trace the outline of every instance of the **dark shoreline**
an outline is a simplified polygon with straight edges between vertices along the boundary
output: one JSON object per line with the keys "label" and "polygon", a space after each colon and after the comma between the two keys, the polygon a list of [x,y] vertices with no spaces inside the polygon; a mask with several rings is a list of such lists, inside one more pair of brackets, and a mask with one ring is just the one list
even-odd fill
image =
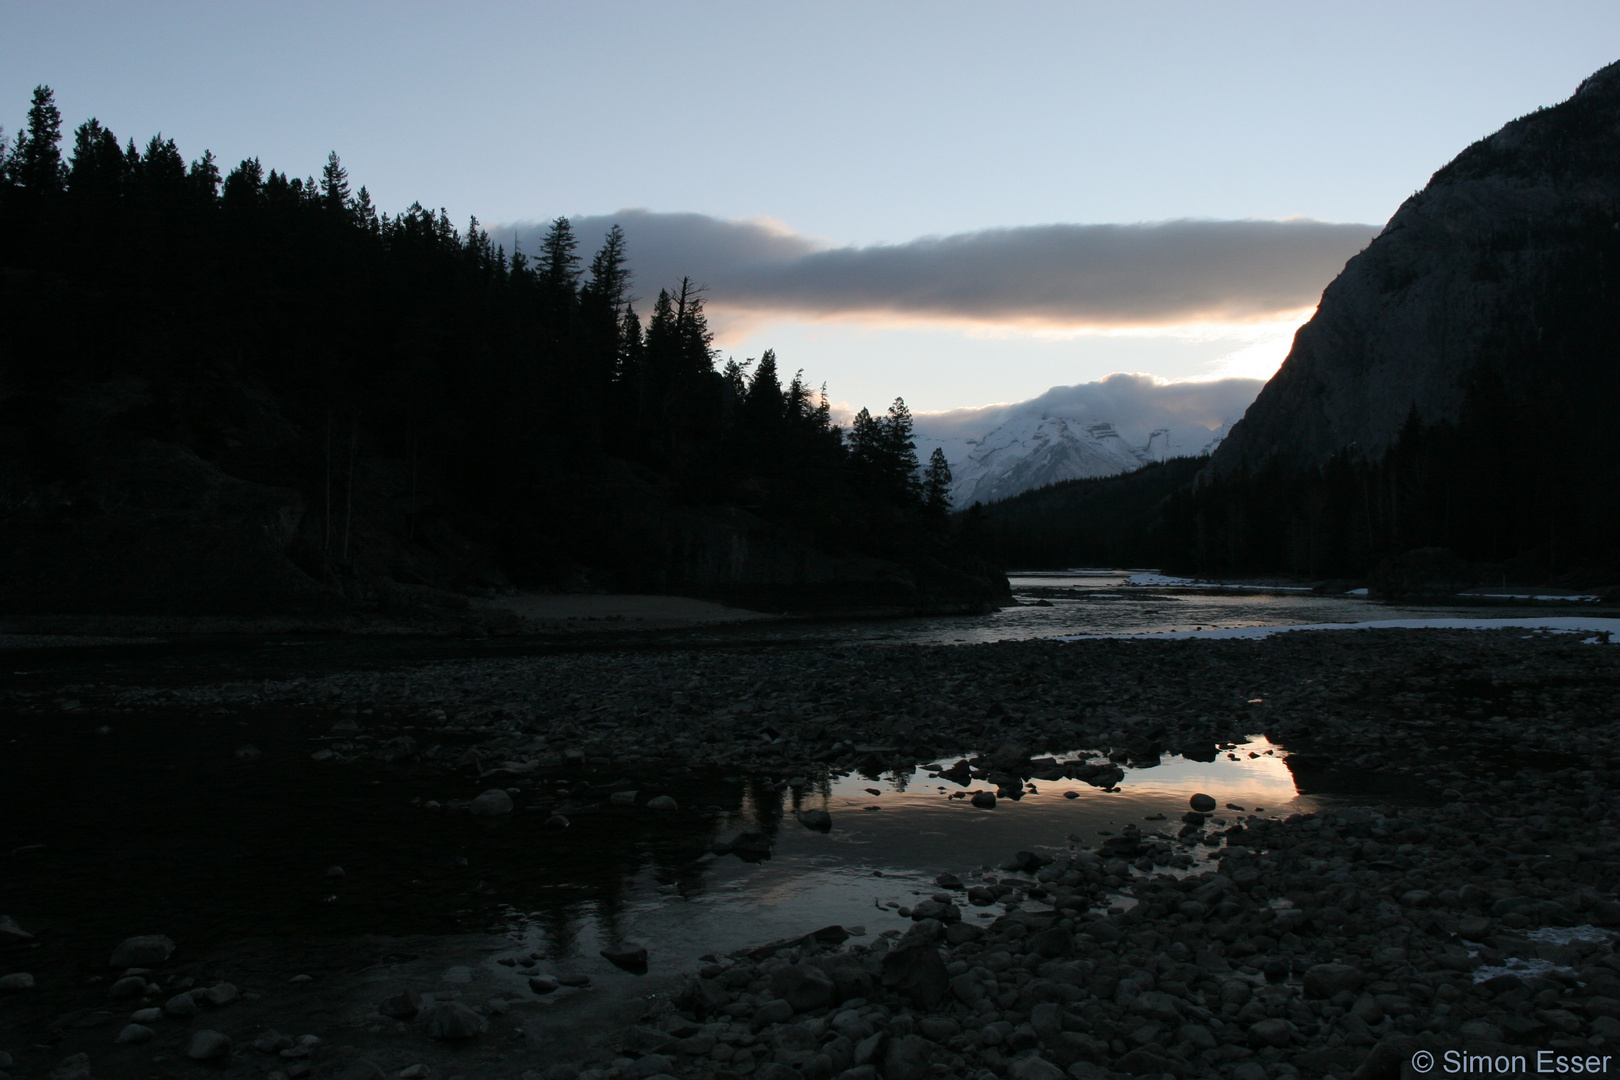
{"label": "dark shoreline", "polygon": [[[664,641],[614,650],[553,647],[526,657],[517,641],[439,642],[439,651],[395,641],[350,651],[319,641],[284,647],[32,650],[0,699],[7,729],[23,734],[41,724],[85,740],[100,726],[171,728],[170,748],[196,740],[197,768],[249,776],[270,766],[224,757],[239,736],[314,792],[381,784],[465,802],[492,785],[510,784],[520,814],[569,810],[552,781],[583,773],[697,778],[716,770],[781,777],[819,768],[887,770],[973,748],[1003,749],[972,784],[992,788],[1048,767],[1028,760],[1050,750],[1089,747],[1127,762],[1161,752],[1201,753],[1260,732],[1293,750],[1296,782],[1307,788],[1341,774],[1403,786],[1421,798],[1287,823],[1240,822],[1236,832],[1146,824],[1142,848],[1097,856],[1074,848],[1048,867],[1002,872],[1023,900],[978,940],[946,944],[939,962],[975,971],[1003,951],[1011,963],[976,977],[997,1015],[955,993],[924,1007],[883,981],[883,948],[872,941],[798,947],[802,962],[860,967],[879,981],[854,1010],[879,1039],[872,1053],[886,1078],[906,1076],[911,1058],[936,1056],[949,1075],[1049,1075],[1019,1055],[1087,1076],[1091,1067],[1247,1076],[1349,1076],[1378,1045],[1492,1039],[1520,1048],[1576,1038],[1600,1054],[1620,1032],[1620,967],[1610,944],[1553,946],[1525,936],[1543,926],[1620,923],[1616,788],[1620,773],[1620,655],[1571,635],[1427,630],[1284,634],[1260,641],[1104,641],[872,647]],[[366,989],[407,978],[401,948],[345,930],[325,948],[296,930],[288,937],[205,948],[189,940],[161,977],[228,978],[259,997],[199,1018],[236,1042],[227,1073],[259,1076],[276,1062],[248,1048],[263,1025],[301,1035],[287,964],[318,953],[330,963],[314,1076],[336,1075],[362,1057],[396,1072],[411,1061],[433,1061],[434,1075],[511,1076],[544,1071],[567,1044],[571,1061],[606,1069],[623,1057],[617,1075],[724,1076],[715,1045],[749,1049],[758,1076],[779,1065],[809,1079],[845,1061],[832,1011],[817,1007],[756,1027],[746,1048],[707,1027],[726,1009],[748,1023],[775,1001],[773,958],[725,961],[702,1002],[655,972],[674,1004],[650,1002],[639,1035],[618,1012],[576,1027],[567,1043],[528,1019],[525,1037],[501,1036],[502,1063],[471,1067],[492,1034],[457,1049],[376,1015]],[[72,1051],[89,1053],[93,1075],[191,1075],[180,1024],[163,1020],[148,1046],[112,1045],[129,1012],[83,979],[104,971],[116,921],[46,965],[72,934],[32,873],[4,875],[0,907],[40,941],[0,952],[0,976],[40,960],[37,987],[0,998],[0,1047],[18,1058],[17,1075],[42,1074]],[[72,788],[40,791],[21,779],[36,767],[8,743],[7,838],[48,821],[51,797],[83,800]],[[1300,996],[1299,972],[1322,960],[1354,966],[1362,984],[1347,1006]],[[1479,961],[1547,954],[1570,970],[1477,990],[1469,972]],[[1225,871],[1187,888],[1155,876],[1184,844],[1215,844]],[[1117,988],[1132,972],[1152,974],[1152,988],[1132,982],[1149,1006]],[[1127,913],[1101,914],[1122,889],[1140,902]],[[1376,952],[1392,935],[1408,942],[1400,963]],[[1249,1000],[1225,1009],[1232,981],[1251,983]],[[1291,974],[1268,983],[1263,961],[1281,958]],[[109,896],[131,869],[107,865]],[[140,872],[188,874],[156,862]],[[287,657],[276,679],[267,652]]]}

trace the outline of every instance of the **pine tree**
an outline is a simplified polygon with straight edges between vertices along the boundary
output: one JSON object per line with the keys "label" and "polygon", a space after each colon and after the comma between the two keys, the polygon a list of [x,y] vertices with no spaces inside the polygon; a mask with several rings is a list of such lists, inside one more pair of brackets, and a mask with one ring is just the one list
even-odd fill
{"label": "pine tree", "polygon": [[616,323],[622,306],[627,296],[630,283],[624,234],[619,225],[614,224],[609,231],[602,247],[593,258],[588,269],[592,279],[581,291],[582,306],[604,313],[609,322]]}
{"label": "pine tree", "polygon": [[764,431],[777,425],[783,415],[783,392],[780,384],[774,350],[767,349],[760,358],[747,387],[745,398],[747,413],[752,424]]}
{"label": "pine tree", "polygon": [[75,140],[67,175],[67,189],[74,196],[88,200],[99,200],[114,197],[122,191],[125,165],[123,155],[115,135],[93,118],[78,126],[75,132]]}
{"label": "pine tree", "polygon": [[576,293],[580,276],[579,259],[576,253],[577,242],[568,218],[559,216],[552,223],[542,242],[542,251],[538,270],[540,283],[546,289],[555,295],[565,294],[571,299]]}
{"label": "pine tree", "polygon": [[335,151],[331,151],[323,169],[320,183],[321,201],[325,208],[335,215],[341,215],[347,211],[349,203],[349,194],[348,175]]}
{"label": "pine tree", "polygon": [[19,133],[8,166],[13,180],[26,190],[37,193],[56,193],[62,188],[63,172],[60,150],[61,132],[61,115],[54,102],[53,92],[48,86],[40,85],[35,88],[25,130]]}
{"label": "pine tree", "polygon": [[936,447],[933,451],[923,477],[923,494],[925,506],[930,512],[942,515],[949,512],[951,505],[950,487],[954,479],[942,448]]}
{"label": "pine tree", "polygon": [[897,397],[891,405],[882,424],[882,438],[884,450],[884,464],[888,479],[896,494],[914,502],[920,495],[917,473],[920,466],[915,451],[912,417],[902,397]]}
{"label": "pine tree", "polygon": [[210,150],[205,150],[203,157],[193,162],[188,173],[188,179],[194,193],[210,203],[218,197],[221,178],[215,159]]}

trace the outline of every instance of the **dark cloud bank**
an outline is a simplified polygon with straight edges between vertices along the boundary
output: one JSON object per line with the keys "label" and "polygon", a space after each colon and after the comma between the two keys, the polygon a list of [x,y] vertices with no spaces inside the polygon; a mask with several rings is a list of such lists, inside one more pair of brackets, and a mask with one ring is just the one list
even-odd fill
{"label": "dark cloud bank", "polygon": [[[1312,305],[1345,263],[1378,233],[1374,226],[1311,221],[1185,221],[1124,225],[1050,225],[997,229],[869,247],[832,247],[764,223],[723,220],[699,214],[625,210],[615,214],[571,219],[587,255],[614,222],[626,231],[637,294],[647,296],[687,275],[707,286],[714,307],[790,312],[813,317],[863,314],[1075,325],[1116,326],[1253,319]],[[533,254],[546,225],[523,223],[496,229],[492,238],[511,247],[514,237]]]}

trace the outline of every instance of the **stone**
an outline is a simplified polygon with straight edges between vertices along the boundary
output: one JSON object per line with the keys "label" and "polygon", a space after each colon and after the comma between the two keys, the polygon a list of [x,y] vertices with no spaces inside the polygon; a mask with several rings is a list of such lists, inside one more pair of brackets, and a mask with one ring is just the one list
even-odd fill
{"label": "stone", "polygon": [[1216,799],[1204,793],[1197,793],[1192,795],[1189,801],[1192,811],[1199,813],[1211,813],[1218,809],[1218,804]]}
{"label": "stone", "polygon": [[996,793],[988,791],[977,791],[970,798],[971,805],[978,808],[989,809],[995,808],[997,801]]}
{"label": "stone", "polygon": [[1013,1080],[1062,1080],[1066,1075],[1062,1069],[1038,1056],[1032,1056],[1017,1059],[1007,1067],[1007,1075]]}
{"label": "stone", "polygon": [[109,988],[108,992],[109,996],[116,999],[139,996],[144,993],[147,984],[144,977],[137,975],[131,975],[116,980]]}
{"label": "stone", "polygon": [[92,1074],[87,1053],[78,1053],[65,1058],[54,1067],[50,1074],[50,1080],[90,1080]]}
{"label": "stone", "polygon": [[273,1029],[267,1029],[255,1038],[252,1045],[255,1050],[264,1053],[278,1053],[295,1045],[294,1039],[284,1035]]}
{"label": "stone", "polygon": [[149,1007],[137,1010],[131,1014],[130,1020],[135,1023],[145,1024],[149,1025],[161,1021],[164,1012],[159,1007]]}
{"label": "stone", "polygon": [[231,1039],[222,1033],[211,1029],[202,1029],[193,1034],[187,1046],[186,1053],[188,1058],[198,1061],[213,1060],[228,1057],[232,1049]]}
{"label": "stone", "polygon": [[620,969],[636,974],[645,974],[648,969],[648,950],[642,945],[626,944],[618,947],[599,950],[599,955]]}
{"label": "stone", "polygon": [[1358,993],[1366,981],[1366,976],[1358,969],[1349,965],[1337,963],[1323,963],[1307,968],[1303,978],[1303,991],[1306,998],[1321,999],[1331,998],[1341,992]]}
{"label": "stone", "polygon": [[237,747],[233,755],[239,760],[250,762],[259,760],[262,756],[262,751],[254,745],[248,742]]}
{"label": "stone", "polygon": [[940,1004],[951,991],[950,975],[945,962],[938,949],[931,944],[919,941],[908,945],[903,942],[884,955],[882,962],[882,985],[908,998],[915,1004],[930,1011]]}
{"label": "stone", "polygon": [[475,797],[469,806],[469,813],[475,817],[499,817],[512,813],[514,805],[510,795],[504,789],[492,788]]}
{"label": "stone", "polygon": [[639,793],[635,790],[612,792],[609,797],[610,804],[618,806],[634,806]]}
{"label": "stone", "polygon": [[1268,1018],[1256,1022],[1249,1027],[1248,1035],[1250,1043],[1255,1046],[1285,1048],[1291,1044],[1295,1030],[1292,1022],[1279,1018]]}
{"label": "stone", "polygon": [[409,989],[404,989],[399,993],[388,998],[379,1004],[378,1012],[393,1019],[404,1020],[411,1020],[416,1018],[421,1008],[421,998],[419,994]]}
{"label": "stone", "polygon": [[187,991],[175,995],[165,1002],[163,1009],[167,1015],[181,1019],[189,1019],[198,1015],[199,1009],[191,993]]}
{"label": "stone", "polygon": [[386,1074],[380,1066],[370,1059],[362,1057],[354,1060],[336,1074],[334,1080],[383,1080]]}
{"label": "stone", "polygon": [[678,810],[678,803],[674,798],[668,795],[659,795],[647,801],[646,806],[650,810],[663,811],[673,811]]}
{"label": "stone", "polygon": [[791,1019],[794,1014],[794,1009],[790,1003],[779,998],[766,1002],[753,1012],[752,1021],[756,1027],[764,1027],[772,1024],[783,1023]]}
{"label": "stone", "polygon": [[424,1015],[428,1037],[450,1041],[457,1041],[470,1039],[487,1031],[487,1022],[470,1008],[456,1001],[436,1002]]}
{"label": "stone", "polygon": [[546,818],[543,823],[542,827],[549,830],[560,830],[568,828],[571,824],[569,819],[565,816],[560,814],[552,814]]}
{"label": "stone", "polygon": [[883,1053],[881,1070],[884,1080],[923,1080],[929,1073],[932,1044],[927,1040],[917,1035],[906,1035],[899,1038],[891,1038]]}
{"label": "stone", "polygon": [[798,813],[797,820],[805,827],[815,831],[828,832],[832,826],[832,819],[830,813],[823,809],[809,809]]}
{"label": "stone", "polygon": [[[1269,1075],[1262,1064],[1253,1060],[1239,1062],[1233,1069],[1230,1075],[1235,1080],[1269,1080]],[[1398,1071],[1391,1075],[1399,1076]]]}
{"label": "stone", "polygon": [[549,994],[557,990],[561,984],[556,980],[545,976],[533,976],[528,979],[528,984],[532,992],[542,995]]}
{"label": "stone", "polygon": [[110,967],[151,967],[165,962],[172,956],[176,946],[170,938],[162,935],[138,935],[124,940],[113,952],[109,961]]}
{"label": "stone", "polygon": [[12,915],[0,916],[0,945],[11,945],[27,943],[35,940],[35,935],[23,929]]}
{"label": "stone", "polygon": [[807,1012],[831,1006],[836,998],[836,986],[833,980],[819,968],[804,963],[780,969],[773,973],[770,980],[770,991],[777,998],[788,1001],[795,1012]]}
{"label": "stone", "polygon": [[129,1045],[137,1045],[149,1042],[156,1036],[153,1029],[145,1025],[134,1023],[129,1023],[121,1030],[116,1038],[115,1043]]}
{"label": "stone", "polygon": [[878,1060],[888,1038],[887,1031],[879,1030],[868,1037],[857,1042],[854,1049],[853,1058],[856,1067],[865,1066],[875,1067]]}
{"label": "stone", "polygon": [[35,985],[34,977],[31,973],[19,972],[0,976],[0,993],[18,992],[33,989]]}
{"label": "stone", "polygon": [[627,1070],[630,1076],[648,1080],[659,1075],[669,1075],[676,1066],[676,1060],[672,1055],[653,1053],[642,1056]]}
{"label": "stone", "polygon": [[234,985],[228,982],[222,982],[212,987],[204,989],[191,991],[193,998],[201,1002],[217,1008],[229,1004],[237,999],[240,995],[239,989]]}
{"label": "stone", "polygon": [[400,1070],[396,1075],[403,1080],[421,1080],[429,1075],[431,1069],[425,1064],[417,1063]]}

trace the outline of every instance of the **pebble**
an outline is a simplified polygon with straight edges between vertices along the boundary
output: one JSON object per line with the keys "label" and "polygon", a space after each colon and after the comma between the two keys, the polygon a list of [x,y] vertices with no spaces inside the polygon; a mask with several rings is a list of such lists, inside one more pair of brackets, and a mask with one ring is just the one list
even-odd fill
{"label": "pebble", "polygon": [[678,809],[677,801],[673,797],[666,795],[661,795],[649,799],[646,805],[647,809],[662,811],[673,811]]}
{"label": "pebble", "polygon": [[160,1021],[163,1017],[163,1009],[156,1007],[149,1007],[137,1010],[131,1014],[130,1020],[135,1023],[149,1025]]}
{"label": "pebble", "polygon": [[120,1044],[143,1044],[152,1040],[155,1036],[154,1030],[150,1027],[137,1023],[129,1023],[120,1031],[115,1041]]}
{"label": "pebble", "polygon": [[35,935],[23,929],[14,917],[9,915],[0,916],[0,944],[21,944],[34,941]]}
{"label": "pebble", "polygon": [[1192,795],[1189,801],[1192,811],[1201,814],[1212,813],[1218,809],[1218,804],[1216,799],[1204,793],[1197,793]]}
{"label": "pebble", "polygon": [[191,992],[186,991],[175,995],[163,1004],[163,1012],[170,1016],[181,1019],[189,1019],[195,1017],[200,1010]]}
{"label": "pebble", "polygon": [[830,813],[823,809],[816,808],[799,811],[796,819],[805,827],[814,831],[827,832],[832,828],[832,818]]}
{"label": "pebble", "polygon": [[0,992],[18,992],[35,988],[35,979],[31,973],[19,972],[0,976]]}

